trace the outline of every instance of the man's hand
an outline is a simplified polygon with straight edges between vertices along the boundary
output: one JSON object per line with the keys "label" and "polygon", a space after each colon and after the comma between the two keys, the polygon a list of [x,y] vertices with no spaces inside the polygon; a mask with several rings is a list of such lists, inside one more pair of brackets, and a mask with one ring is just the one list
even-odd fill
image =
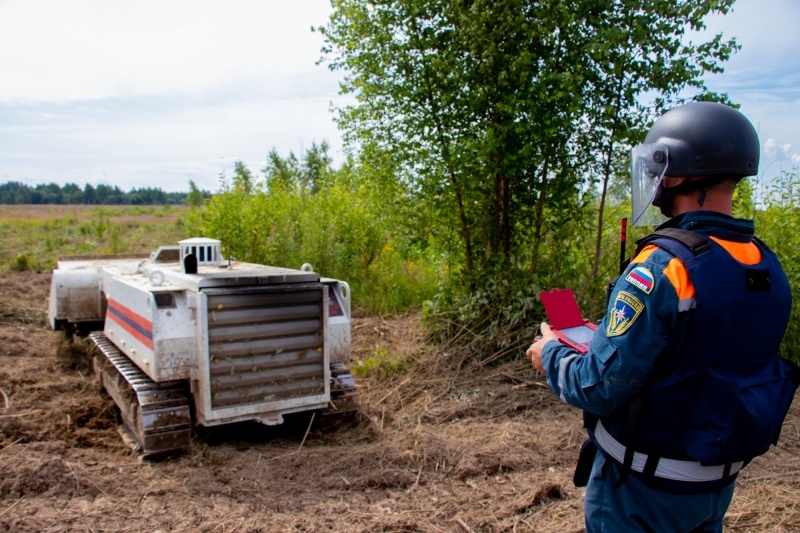
{"label": "man's hand", "polygon": [[546,375],[546,372],[542,364],[541,357],[542,350],[545,344],[551,340],[557,340],[557,337],[548,324],[544,322],[541,325],[541,331],[542,335],[540,339],[535,340],[526,352],[527,357],[528,357],[536,370]]}

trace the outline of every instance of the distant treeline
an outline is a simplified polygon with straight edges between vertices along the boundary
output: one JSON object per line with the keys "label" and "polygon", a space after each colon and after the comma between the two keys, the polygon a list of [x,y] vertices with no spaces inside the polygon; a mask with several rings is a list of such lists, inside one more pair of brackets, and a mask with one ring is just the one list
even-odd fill
{"label": "distant treeline", "polygon": [[201,195],[205,198],[210,198],[211,194],[205,191],[198,191],[190,182],[191,192],[165,192],[157,188],[135,188],[128,192],[122,191],[118,186],[98,185],[97,187],[87,184],[82,188],[75,184],[70,183],[60,186],[54,183],[31,186],[18,182],[7,182],[0,185],[0,204],[36,204],[131,205],[178,205],[187,203],[187,198],[192,193]]}

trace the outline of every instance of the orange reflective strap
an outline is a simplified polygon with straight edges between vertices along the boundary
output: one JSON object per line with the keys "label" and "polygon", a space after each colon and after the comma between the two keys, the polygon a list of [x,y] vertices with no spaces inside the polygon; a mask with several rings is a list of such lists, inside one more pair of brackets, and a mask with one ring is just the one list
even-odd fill
{"label": "orange reflective strap", "polygon": [[721,246],[735,259],[739,262],[746,265],[754,265],[760,263],[762,259],[761,251],[759,249],[753,242],[747,243],[742,243],[723,240],[713,236],[709,237]]}
{"label": "orange reflective strap", "polygon": [[690,299],[695,297],[695,290],[692,282],[689,277],[688,272],[680,259],[676,258],[672,258],[666,267],[663,271],[664,275],[669,279],[675,290],[679,300],[683,300]]}
{"label": "orange reflective strap", "polygon": [[645,262],[655,250],[658,249],[658,246],[651,244],[644,247],[640,253],[635,256],[631,261],[631,264]]}
{"label": "orange reflective strap", "polygon": [[[673,258],[663,271],[664,274],[673,286],[675,290],[679,300],[694,298],[695,294],[694,287],[682,262],[677,258]],[[646,261],[654,251],[658,249],[658,246],[654,244],[646,245],[642,250],[631,262],[632,264]]]}
{"label": "orange reflective strap", "polygon": [[[695,298],[695,289],[689,277],[688,272],[680,259],[673,257],[662,272],[674,287],[679,300],[683,301]],[[728,241],[711,236],[713,240],[721,246],[735,259],[744,265],[755,265],[762,261],[761,250],[753,243],[743,243]],[[631,261],[631,264],[645,262],[659,246],[650,243]]]}

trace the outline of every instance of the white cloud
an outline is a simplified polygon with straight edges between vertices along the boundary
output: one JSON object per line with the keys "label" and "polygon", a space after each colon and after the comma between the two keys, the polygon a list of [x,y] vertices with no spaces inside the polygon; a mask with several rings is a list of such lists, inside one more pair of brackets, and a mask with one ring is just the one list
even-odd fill
{"label": "white cloud", "polygon": [[782,156],[790,153],[791,151],[792,144],[790,143],[779,144],[779,142],[771,137],[762,143],[762,148],[765,154],[769,157]]}
{"label": "white cloud", "polygon": [[[231,175],[234,161],[241,160],[256,173],[265,165],[267,153],[274,148],[284,157],[291,151],[299,155],[314,142],[329,141],[335,162],[343,159],[340,137],[328,111],[329,100],[323,97],[277,99],[265,98],[203,106],[188,106],[162,110],[163,104],[157,106],[158,113],[140,111],[144,104],[138,99],[98,111],[80,104],[56,106],[57,112],[48,111],[49,119],[33,124],[0,124],[0,181],[21,181],[33,184],[42,182],[115,183],[124,189],[147,186],[158,187],[168,191],[185,191],[191,178],[200,187],[216,191],[221,171]],[[126,111],[126,106],[140,110]]]}
{"label": "white cloud", "polygon": [[762,147],[764,151],[767,156],[772,157],[776,156],[778,152],[778,144],[776,140],[772,138],[768,138],[763,144]]}
{"label": "white cloud", "polygon": [[796,167],[800,166],[800,154],[796,153],[792,155],[792,159],[791,157],[793,167]]}
{"label": "white cloud", "polygon": [[[735,37],[742,49],[733,55],[725,68],[727,73],[735,69],[764,74],[770,70],[785,71],[786,65],[797,64],[797,51],[800,46],[800,34],[797,30],[797,24],[800,19],[800,3],[795,0],[737,0],[727,15],[714,15],[707,18],[708,34],[713,35],[722,32],[725,39]],[[770,78],[766,77],[763,82],[772,82]]]}
{"label": "white cloud", "polygon": [[274,147],[283,156],[293,151],[298,154],[315,142],[328,141],[335,161],[343,160],[340,136],[330,114],[330,101],[337,100],[339,74],[317,65],[323,40],[310,27],[325,24],[332,8],[327,0],[230,0],[224,3],[213,0],[139,0],[135,2],[109,2],[105,0],[0,0],[0,181],[118,184],[122,188],[153,186],[168,190],[186,190],[189,178],[206,189],[216,190],[220,172],[231,172],[234,160],[242,160],[256,172],[264,165],[267,152]]}
{"label": "white cloud", "polygon": [[281,1],[230,0],[225,2],[210,0],[138,0],[134,2],[109,2],[104,0],[39,1],[23,0],[0,1],[0,72],[4,73],[0,89],[0,102],[58,101],[63,102],[135,95],[192,92],[232,84],[282,83],[294,75],[315,70],[322,39],[320,35],[311,33],[310,25],[324,23],[331,6],[323,0]]}
{"label": "white cloud", "polygon": [[[255,172],[263,166],[267,152],[274,147],[282,154],[302,152],[313,141],[329,140],[335,160],[341,161],[341,139],[328,110],[330,102],[342,103],[336,85],[342,74],[317,65],[323,40],[309,28],[326,23],[331,10],[330,0],[140,0],[127,2],[102,0],[0,0],[0,181],[118,184],[121,188],[148,186],[184,191],[190,178],[201,187],[215,190],[220,172],[230,173],[234,160],[242,160]],[[744,48],[724,64],[725,73],[707,77],[710,90],[728,93],[758,130],[763,143],[762,174],[786,166],[792,146],[800,146],[800,32],[796,31],[800,8],[798,0],[737,0],[731,15],[711,18],[705,40],[722,31],[726,39],[735,36]],[[792,163],[798,166],[800,154],[793,154]]]}
{"label": "white cloud", "polygon": [[797,24],[800,19],[800,3],[796,0],[737,0],[728,15],[709,17],[707,38],[721,32],[726,40],[734,36],[743,48],[723,64],[724,73],[707,76],[706,81],[710,90],[727,94],[732,101],[741,104],[741,110],[755,126],[762,141],[761,172],[775,171],[787,163],[792,146],[800,146],[800,131],[796,126],[800,121],[800,54],[800,34],[797,30]]}

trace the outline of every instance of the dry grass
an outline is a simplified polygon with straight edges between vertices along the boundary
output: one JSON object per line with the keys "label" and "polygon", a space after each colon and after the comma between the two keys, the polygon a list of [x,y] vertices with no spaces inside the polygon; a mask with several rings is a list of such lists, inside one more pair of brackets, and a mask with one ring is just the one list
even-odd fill
{"label": "dry grass", "polygon": [[[425,532],[582,532],[583,491],[571,485],[572,468],[583,436],[579,412],[560,403],[525,364],[512,362],[491,366],[472,366],[449,360],[422,342],[415,315],[385,320],[375,317],[357,318],[352,329],[355,359],[367,359],[381,353],[405,363],[395,374],[376,372],[359,379],[359,413],[354,421],[316,423],[309,433],[309,416],[298,416],[277,429],[247,423],[198,433],[189,454],[161,463],[140,462],[119,437],[113,403],[98,392],[93,376],[57,362],[58,335],[9,316],[0,321],[0,531],[174,531],[227,532],[288,531],[367,532],[386,531]],[[728,530],[751,532],[797,531],[800,527],[800,406],[793,407],[780,446],[752,463],[742,474],[726,524]],[[19,307],[26,293],[15,281],[26,284],[29,301],[47,293],[47,278],[9,273],[0,284],[12,307]]]}

